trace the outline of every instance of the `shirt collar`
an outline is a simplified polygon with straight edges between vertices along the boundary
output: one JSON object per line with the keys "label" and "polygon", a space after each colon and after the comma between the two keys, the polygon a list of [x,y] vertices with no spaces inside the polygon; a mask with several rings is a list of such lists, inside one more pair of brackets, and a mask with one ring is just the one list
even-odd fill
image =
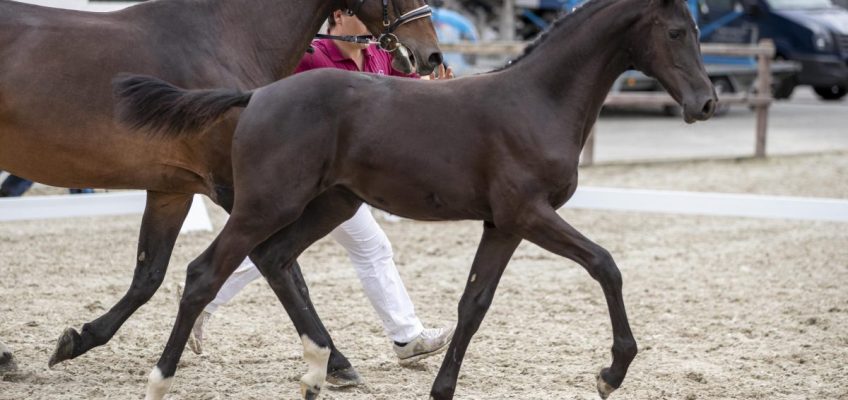
{"label": "shirt collar", "polygon": [[[330,39],[321,39],[321,42],[323,42],[326,52],[331,61],[336,62],[340,62],[349,60],[353,61],[348,57],[339,49],[334,40]],[[365,57],[370,57],[372,52],[376,46],[372,44],[367,47],[363,52]]]}

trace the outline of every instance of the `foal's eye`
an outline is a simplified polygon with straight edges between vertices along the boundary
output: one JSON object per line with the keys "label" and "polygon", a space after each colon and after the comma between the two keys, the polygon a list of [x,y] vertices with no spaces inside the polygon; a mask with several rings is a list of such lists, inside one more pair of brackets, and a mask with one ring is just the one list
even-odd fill
{"label": "foal's eye", "polygon": [[684,34],[685,32],[682,30],[676,29],[672,29],[674,30],[670,30],[668,33],[670,39],[677,39],[681,38]]}

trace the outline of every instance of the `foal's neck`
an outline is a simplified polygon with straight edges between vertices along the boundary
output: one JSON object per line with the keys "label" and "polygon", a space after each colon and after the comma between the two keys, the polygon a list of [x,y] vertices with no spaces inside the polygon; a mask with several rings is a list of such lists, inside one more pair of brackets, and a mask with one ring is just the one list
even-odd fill
{"label": "foal's neck", "polygon": [[[504,72],[514,75],[509,78],[519,80],[523,86],[531,88],[539,95],[535,98],[557,105],[562,114],[557,116],[586,127],[584,134],[588,134],[588,129],[595,121],[602,105],[616,78],[627,69],[629,62],[629,30],[644,10],[644,2],[640,0],[594,0],[552,26],[546,37],[540,40],[533,49]],[[582,136],[581,143],[586,140]]]}

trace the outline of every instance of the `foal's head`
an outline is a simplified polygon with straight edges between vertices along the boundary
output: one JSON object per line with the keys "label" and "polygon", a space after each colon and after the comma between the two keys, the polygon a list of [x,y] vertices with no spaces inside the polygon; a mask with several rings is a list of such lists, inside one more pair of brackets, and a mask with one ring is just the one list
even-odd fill
{"label": "foal's head", "polygon": [[631,56],[637,69],[657,78],[674,99],[683,107],[685,121],[690,123],[710,118],[715,110],[717,100],[714,88],[705,70],[701,56],[699,42],[699,33],[685,0],[651,0],[640,21],[634,29],[631,46],[632,52]]}
{"label": "foal's head", "polygon": [[365,25],[371,33],[380,39],[381,48],[393,53],[393,67],[400,72],[408,73],[417,72],[422,75],[429,75],[443,60],[442,54],[438,46],[438,39],[430,17],[430,10],[425,0],[344,0],[348,10],[356,15]]}

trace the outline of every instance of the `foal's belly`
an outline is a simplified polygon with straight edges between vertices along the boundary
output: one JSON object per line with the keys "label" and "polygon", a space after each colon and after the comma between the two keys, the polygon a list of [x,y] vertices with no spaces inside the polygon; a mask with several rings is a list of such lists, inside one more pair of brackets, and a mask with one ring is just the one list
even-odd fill
{"label": "foal's belly", "polygon": [[473,190],[469,188],[461,189],[447,183],[438,186],[422,185],[403,177],[389,177],[383,178],[371,177],[365,182],[346,186],[366,202],[375,207],[405,218],[428,221],[453,220],[491,220],[491,210],[487,202]]}

